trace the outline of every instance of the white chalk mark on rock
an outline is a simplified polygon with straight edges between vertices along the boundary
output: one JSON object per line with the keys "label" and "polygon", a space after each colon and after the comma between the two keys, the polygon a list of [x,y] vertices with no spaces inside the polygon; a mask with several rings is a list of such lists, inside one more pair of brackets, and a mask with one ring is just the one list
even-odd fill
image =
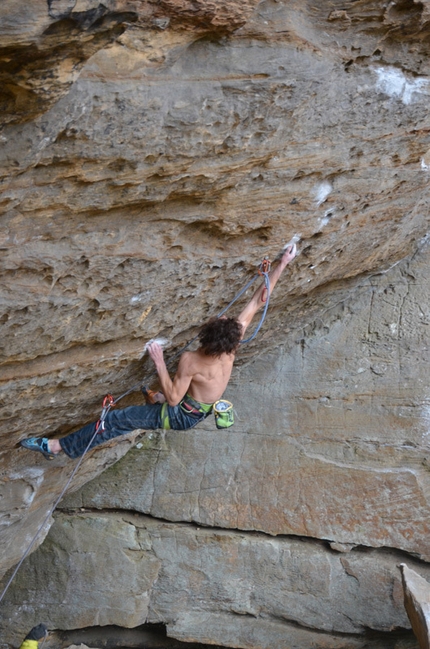
{"label": "white chalk mark on rock", "polygon": [[130,304],[136,304],[149,297],[151,293],[151,291],[147,290],[143,292],[131,297],[130,302]]}
{"label": "white chalk mark on rock", "polygon": [[301,234],[295,234],[291,239],[290,241],[286,243],[283,247],[283,251],[284,250],[291,245],[297,244],[301,239]]}
{"label": "white chalk mark on rock", "polygon": [[410,81],[401,70],[391,67],[389,68],[375,68],[374,71],[378,77],[377,82],[377,88],[382,92],[393,98],[398,98],[406,105],[411,103],[414,94],[430,94],[430,80],[423,78],[416,78]]}
{"label": "white chalk mark on rock", "polygon": [[[297,250],[297,245],[300,241],[301,239],[301,234],[295,234],[290,240],[290,241],[286,243],[283,247],[282,251],[284,251],[290,246],[294,246],[296,247],[295,256],[298,256],[300,253],[298,249]],[[282,255],[280,255],[276,258],[278,258]]]}
{"label": "white chalk mark on rock", "polygon": [[314,196],[316,202],[318,206],[325,202],[330,193],[332,192],[333,188],[330,182],[325,181],[315,187],[313,191]]}
{"label": "white chalk mark on rock", "polygon": [[149,340],[144,347],[143,354],[145,354],[147,350],[149,345],[153,343],[157,343],[159,345],[164,348],[169,343],[168,339],[164,338],[157,338]]}
{"label": "white chalk mark on rock", "polygon": [[427,441],[429,436],[430,436],[430,406],[426,405],[422,407],[422,418],[427,426],[427,430],[423,433],[423,440],[424,438],[426,442]]}
{"label": "white chalk mark on rock", "polygon": [[332,217],[334,216],[334,211],[333,209],[329,209],[325,212],[324,216],[319,218],[319,223],[320,229],[321,229],[327,225]]}

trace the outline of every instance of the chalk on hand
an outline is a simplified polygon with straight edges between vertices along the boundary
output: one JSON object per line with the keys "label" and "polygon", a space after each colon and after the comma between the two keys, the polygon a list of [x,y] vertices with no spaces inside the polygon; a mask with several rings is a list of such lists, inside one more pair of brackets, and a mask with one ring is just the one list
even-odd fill
{"label": "chalk on hand", "polygon": [[295,234],[288,243],[287,243],[283,246],[283,250],[292,245],[296,244],[301,240],[301,236],[299,234]]}
{"label": "chalk on hand", "polygon": [[299,234],[295,234],[290,241],[283,246],[283,251],[285,251],[289,246],[293,246],[293,251],[295,255],[298,254],[297,248],[296,244],[300,241],[301,237]]}
{"label": "chalk on hand", "polygon": [[167,339],[163,338],[156,338],[150,340],[146,343],[144,347],[143,354],[147,353],[148,348],[152,343],[156,343],[159,345],[163,348],[170,342]]}

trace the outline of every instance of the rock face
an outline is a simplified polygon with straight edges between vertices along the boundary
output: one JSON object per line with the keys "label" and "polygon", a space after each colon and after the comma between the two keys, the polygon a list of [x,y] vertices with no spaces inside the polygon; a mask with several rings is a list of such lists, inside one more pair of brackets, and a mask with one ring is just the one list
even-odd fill
{"label": "rock face", "polygon": [[[111,624],[133,627],[145,620],[154,623],[162,621],[168,625],[168,633],[184,641],[194,639],[211,644],[248,647],[280,647],[320,645],[323,637],[325,647],[367,646],[367,638],[359,636],[366,627],[374,631],[388,631],[408,624],[403,604],[402,590],[394,552],[373,550],[365,553],[352,550],[348,555],[328,550],[323,543],[309,543],[293,538],[270,539],[264,535],[202,529],[182,524],[163,523],[139,515],[108,513],[77,513],[72,515],[59,515],[46,542],[29,560],[25,570],[17,577],[13,593],[20,607],[6,605],[3,613],[20,625],[34,617],[36,597],[38,611],[46,610],[53,628],[75,628]],[[368,585],[373,583],[378,587],[371,592]]]}
{"label": "rock face", "polygon": [[422,576],[410,568],[405,564],[401,564],[402,580],[404,592],[404,599],[405,607],[413,629],[419,643],[420,649],[427,649],[430,645],[430,585]]}
{"label": "rock face", "polygon": [[193,27],[194,37],[207,31],[228,33],[244,24],[257,0],[229,0],[221,2],[163,0],[157,3],[143,0],[108,0],[104,3],[97,0],[35,0],[31,3],[11,0],[5,0],[0,8],[0,79],[2,86],[0,97],[2,108],[3,123],[25,122],[43,113],[57,102],[70,88],[88,59],[94,54],[114,42],[130,24],[136,23],[140,34],[166,29],[170,23],[179,25],[181,30]]}
{"label": "rock face", "polygon": [[428,251],[378,277],[363,280],[350,295],[342,290],[332,296],[322,319],[294,340],[277,332],[283,343],[240,368],[228,393],[237,410],[236,424],[231,430],[219,431],[210,417],[196,430],[149,434],[144,447],[133,452],[74,497],[70,497],[64,506],[130,509],[168,520],[188,521],[207,526],[265,532],[274,535],[295,535],[324,539],[340,545],[398,548],[430,561],[428,540],[430,516],[427,494],[430,489],[427,405],[428,351],[427,337],[429,305],[428,296],[430,255]]}
{"label": "rock face", "polygon": [[[395,644],[397,630],[410,628],[401,604],[395,562],[406,553],[425,564],[430,561],[428,331],[430,321],[428,219],[430,160],[429,2],[383,3],[214,1],[51,0],[28,3],[6,0],[0,7],[0,67],[2,116],[0,174],[2,300],[0,509],[1,573],[5,574],[21,557],[64,486],[74,465],[62,458],[49,463],[16,446],[24,436],[63,434],[98,416],[104,393],[119,395],[151,374],[152,366],[141,356],[145,341],[157,335],[170,339],[170,355],[195,333],[197,325],[220,310],[247,281],[264,255],[274,258],[283,244],[297,234],[300,254],[275,289],[268,320],[256,340],[242,349],[227,396],[235,403],[237,424],[229,432],[216,431],[212,419],[186,433],[137,433],[87,455],[46,541],[22,568],[2,605],[2,638],[11,643],[43,612],[50,627],[64,630],[102,624],[132,627],[149,622],[166,624],[172,638],[240,647],[365,646],[371,628],[375,643]],[[102,591],[117,552],[123,559],[109,591]],[[127,607],[118,607],[117,584],[127,589]],[[91,590],[85,577],[88,556],[92,567]],[[50,518],[38,536],[37,546],[53,524]],[[72,515],[76,507],[104,512]],[[137,391],[120,404],[140,403]],[[101,530],[107,542],[93,544]],[[59,558],[53,569],[49,551]]]}

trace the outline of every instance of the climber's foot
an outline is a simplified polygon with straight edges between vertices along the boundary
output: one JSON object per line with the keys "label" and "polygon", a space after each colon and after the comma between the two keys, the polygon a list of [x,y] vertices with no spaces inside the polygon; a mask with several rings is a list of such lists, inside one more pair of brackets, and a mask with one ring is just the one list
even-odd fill
{"label": "climber's foot", "polygon": [[56,457],[56,453],[52,452],[49,448],[49,440],[43,437],[39,438],[32,437],[22,440],[20,443],[23,447],[29,450],[36,451],[42,453],[46,459],[52,459]]}

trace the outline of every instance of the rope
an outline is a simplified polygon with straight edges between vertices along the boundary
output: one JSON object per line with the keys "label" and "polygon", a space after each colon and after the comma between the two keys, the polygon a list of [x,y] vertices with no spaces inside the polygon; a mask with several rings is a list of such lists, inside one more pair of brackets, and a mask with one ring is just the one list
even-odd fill
{"label": "rope", "polygon": [[251,336],[246,339],[241,341],[241,345],[247,343],[251,341],[255,338],[261,327],[265,319],[267,311],[269,305],[270,295],[270,281],[269,274],[266,272],[261,273],[264,277],[267,294],[264,309],[260,321],[257,326],[254,332]]}
{"label": "rope", "polygon": [[219,312],[216,317],[219,318],[226,313],[229,308],[242,296],[260,275],[261,274],[256,274],[246,285],[246,286],[241,289],[226,307]]}
{"label": "rope", "polygon": [[[60,494],[52,505],[25,552],[23,556],[15,568],[0,597],[0,604],[22,564],[29,554],[42,530],[55,510],[58,504],[63,497],[76,473],[80,467],[85,456],[97,435],[109,411],[123,398],[141,387],[141,383],[138,383],[115,399],[110,394],[104,398],[101,416],[96,425],[95,431],[83,453],[79,459]],[[270,282],[269,273],[265,271],[260,271],[240,290],[227,306],[220,311],[216,317],[219,318],[226,313],[229,308],[245,293],[258,277],[263,276],[267,293],[265,305],[260,321],[252,335],[246,339],[241,341],[241,345],[247,343],[253,340],[261,328],[265,318],[269,304],[270,292]],[[198,338],[198,333],[176,353],[168,360],[167,366],[171,365],[176,358],[180,355]],[[148,379],[157,374],[154,370],[148,377]]]}

